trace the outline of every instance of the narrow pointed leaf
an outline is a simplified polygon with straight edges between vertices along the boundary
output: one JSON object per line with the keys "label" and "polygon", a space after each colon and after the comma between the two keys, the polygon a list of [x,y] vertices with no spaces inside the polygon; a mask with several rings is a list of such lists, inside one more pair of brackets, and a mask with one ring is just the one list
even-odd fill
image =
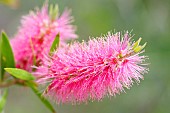
{"label": "narrow pointed leaf", "polygon": [[58,15],[59,9],[58,10],[58,5],[57,4],[55,5],[51,4],[50,6],[49,13],[50,16],[52,21],[54,21]]}
{"label": "narrow pointed leaf", "polygon": [[3,78],[5,70],[4,71],[5,66],[5,62],[3,58],[2,57],[1,55],[0,57],[0,65],[1,63],[0,68],[0,80],[3,80]]}
{"label": "narrow pointed leaf", "polygon": [[55,50],[58,48],[60,39],[59,33],[55,38],[51,46],[50,50],[50,54]]}
{"label": "narrow pointed leaf", "polygon": [[7,95],[8,95],[8,91],[9,90],[5,89],[1,98],[0,99],[0,113],[2,112],[6,103]]}
{"label": "narrow pointed leaf", "polygon": [[7,34],[6,36],[5,32],[2,32],[1,35],[1,44],[0,42],[1,46],[0,44],[1,50],[1,55],[5,58],[6,62],[6,67],[15,67],[14,57],[11,46],[8,39]]}
{"label": "narrow pointed leaf", "polygon": [[35,79],[33,75],[30,73],[24,70],[16,68],[5,68],[6,71],[13,76],[19,79],[30,81],[28,80],[34,80]]}
{"label": "narrow pointed leaf", "polygon": [[56,113],[55,109],[53,107],[49,101],[43,97],[43,96],[38,90],[37,86],[35,85],[36,84],[30,81],[29,80],[26,84],[28,85],[26,86],[29,86],[32,90],[38,97],[43,103],[52,113]]}
{"label": "narrow pointed leaf", "polygon": [[141,43],[142,38],[139,38],[138,41],[135,42],[132,49],[134,49],[139,46],[140,41]]}
{"label": "narrow pointed leaf", "polygon": [[1,74],[0,78],[2,81],[4,73],[4,68],[7,67],[13,67],[11,68],[15,67],[14,57],[13,54],[12,49],[9,42],[7,35],[3,32],[1,33],[0,42],[0,62],[1,64],[0,69],[1,73],[0,74]]}

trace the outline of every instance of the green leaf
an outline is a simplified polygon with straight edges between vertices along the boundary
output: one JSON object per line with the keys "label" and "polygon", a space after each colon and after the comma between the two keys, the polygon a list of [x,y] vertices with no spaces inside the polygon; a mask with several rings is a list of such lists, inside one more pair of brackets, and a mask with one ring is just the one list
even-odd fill
{"label": "green leaf", "polygon": [[5,68],[6,71],[13,76],[19,79],[30,81],[28,80],[34,80],[35,79],[33,75],[30,73],[24,70],[16,68]]}
{"label": "green leaf", "polygon": [[51,4],[50,6],[49,13],[50,16],[52,21],[54,21],[58,15],[59,9],[57,4],[55,5]]}
{"label": "green leaf", "polygon": [[5,89],[1,98],[0,99],[0,113],[2,112],[6,103],[7,95],[8,95],[8,91],[9,90]]}
{"label": "green leaf", "polygon": [[142,39],[143,38],[139,38],[138,41],[137,41],[134,43],[132,48],[136,54],[137,53],[140,52],[143,48],[144,50],[144,46],[145,47],[147,43],[145,43],[145,44],[141,46],[142,45],[139,45]]}
{"label": "green leaf", "polygon": [[0,65],[1,63],[0,68],[0,80],[3,80],[3,78],[5,70],[4,69],[6,65],[4,60],[2,56],[0,54]]}
{"label": "green leaf", "polygon": [[37,87],[34,82],[30,81],[28,81],[26,82],[27,86],[29,86],[32,90],[38,97],[43,103],[52,113],[56,113],[55,109],[53,107],[49,101],[43,97],[41,93],[39,92]]}
{"label": "green leaf", "polygon": [[0,68],[1,72],[1,78],[0,76],[1,80],[3,79],[4,69],[6,67],[13,67],[11,68],[15,67],[14,55],[13,54],[12,49],[9,42],[7,35],[6,36],[5,32],[3,32],[1,33],[0,42],[0,53],[1,67],[0,66],[1,70]]}
{"label": "green leaf", "polygon": [[60,39],[59,33],[58,36],[57,34],[54,40],[50,49],[50,54],[56,50],[58,48]]}
{"label": "green leaf", "polygon": [[1,46],[1,55],[5,57],[6,63],[6,67],[15,67],[14,55],[13,54],[12,49],[7,36],[4,31],[3,33],[2,31],[1,36],[1,44],[0,42]]}

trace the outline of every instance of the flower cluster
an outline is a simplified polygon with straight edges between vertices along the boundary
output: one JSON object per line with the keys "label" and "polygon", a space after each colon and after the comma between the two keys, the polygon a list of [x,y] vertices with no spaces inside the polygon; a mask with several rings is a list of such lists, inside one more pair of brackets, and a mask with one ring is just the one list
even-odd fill
{"label": "flower cluster", "polygon": [[140,82],[140,79],[143,79],[143,74],[147,72],[148,70],[144,62],[147,56],[143,56],[139,55],[145,50],[142,50],[146,44],[142,46],[139,45],[141,38],[135,42],[131,40],[131,36],[128,32],[122,35],[120,32],[113,34],[109,33],[105,36],[91,39],[87,42],[81,42],[83,43],[76,42],[64,48],[60,48],[51,56],[44,59],[42,66],[37,67],[37,72],[36,70],[35,75],[41,77],[38,81],[40,84],[49,83],[45,92],[44,93],[51,98],[56,100],[57,103],[65,103],[70,102],[74,103],[81,102],[87,102],[89,99],[94,100],[98,100],[102,99],[106,95],[112,96],[121,92],[124,91],[124,87],[130,88],[134,81]]}
{"label": "flower cluster", "polygon": [[[47,85],[44,94],[55,100],[58,103],[65,103],[69,102],[74,103],[86,102],[89,100],[101,100],[105,95],[112,96],[121,93],[125,88],[130,88],[135,80],[138,84],[142,78],[143,80],[143,74],[147,73],[148,69],[144,61],[146,60],[147,56],[139,55],[144,52],[143,48],[145,47],[146,43],[144,45],[140,45],[141,38],[136,42],[131,40],[132,36],[127,31],[123,34],[120,32],[113,34],[109,32],[108,34],[103,36],[90,39],[88,42],[83,41],[82,43],[74,42],[71,45],[64,43],[68,40],[77,38],[77,35],[75,33],[75,26],[70,24],[73,22],[73,18],[70,14],[70,10],[65,10],[64,13],[59,16],[58,11],[58,7],[56,4],[55,6],[51,5],[48,11],[47,3],[41,9],[37,9],[36,12],[31,12],[27,15],[23,17],[21,21],[21,25],[18,32],[15,36],[11,41],[12,47],[14,52],[14,56],[16,61],[16,67],[32,72],[36,76],[38,84],[43,84]],[[51,46],[56,36],[59,36],[60,40],[60,45],[55,52],[49,54]],[[31,67],[34,65],[34,69]]]}
{"label": "flower cluster", "polygon": [[27,15],[23,17],[21,21],[21,25],[19,29],[17,34],[15,36],[11,41],[12,47],[14,52],[14,56],[16,61],[16,67],[24,69],[28,71],[32,71],[32,70],[31,66],[34,65],[39,66],[44,56],[43,54],[49,53],[50,47],[54,39],[57,34],[60,34],[60,39],[62,44],[65,40],[77,38],[77,36],[75,33],[75,26],[71,25],[72,21],[73,23],[73,18],[70,14],[70,10],[65,10],[63,14],[60,16],[58,16],[58,9],[57,5],[53,7],[54,6],[50,6],[50,10],[48,12],[48,6],[46,3],[40,11],[38,8],[36,12],[31,12]]}

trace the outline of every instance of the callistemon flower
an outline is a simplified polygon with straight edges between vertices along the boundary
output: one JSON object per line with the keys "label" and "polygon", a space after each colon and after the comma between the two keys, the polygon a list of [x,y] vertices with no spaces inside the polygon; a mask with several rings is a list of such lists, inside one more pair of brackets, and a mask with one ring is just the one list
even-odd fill
{"label": "callistemon flower", "polygon": [[71,39],[77,38],[77,36],[75,33],[75,26],[71,25],[72,21],[73,23],[73,18],[70,14],[70,10],[65,10],[61,16],[58,16],[58,9],[57,5],[55,6],[51,5],[49,12],[48,10],[48,6],[46,3],[42,8],[41,10],[37,9],[36,12],[31,12],[27,15],[23,17],[21,21],[21,25],[19,28],[18,32],[15,37],[11,40],[12,47],[14,52],[14,56],[16,61],[16,67],[24,69],[30,71],[32,70],[31,66],[34,65],[39,66],[44,55],[42,54],[47,53],[48,53],[50,49],[50,47],[55,37],[59,34],[61,43],[65,44],[64,43],[66,40]]}
{"label": "callistemon flower", "polygon": [[142,46],[139,45],[141,38],[135,42],[131,41],[131,37],[129,33],[126,33],[123,35],[119,32],[115,34],[108,33],[105,37],[99,37],[91,39],[87,42],[81,42],[83,43],[75,42],[69,46],[65,49],[63,48],[59,49],[55,52],[54,52],[53,56],[45,58],[42,66],[37,68],[36,76],[38,76],[41,78],[37,81],[41,84],[49,84],[44,92],[44,94],[55,100],[58,103],[65,103],[69,102],[74,103],[86,102],[90,99],[91,100],[98,100],[102,99],[105,95],[112,96],[121,92],[124,91],[124,87],[130,88],[135,80],[138,84],[140,81],[140,79],[143,79],[143,74],[147,72],[148,70],[144,62],[147,56],[143,56],[139,55],[145,50],[142,50],[146,44]]}

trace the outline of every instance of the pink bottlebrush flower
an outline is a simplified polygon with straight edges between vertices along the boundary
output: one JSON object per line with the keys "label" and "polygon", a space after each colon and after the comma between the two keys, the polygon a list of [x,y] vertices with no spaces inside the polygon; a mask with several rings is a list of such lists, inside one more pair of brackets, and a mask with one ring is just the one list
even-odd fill
{"label": "pink bottlebrush flower", "polygon": [[51,45],[54,39],[57,34],[60,34],[60,39],[63,44],[65,40],[77,38],[77,36],[75,33],[75,26],[69,24],[73,22],[73,18],[70,14],[70,10],[65,10],[63,14],[60,16],[57,15],[58,8],[57,6],[53,7],[50,7],[50,11],[48,13],[48,7],[46,3],[43,8],[40,11],[38,8],[36,12],[30,12],[30,14],[23,17],[21,21],[21,25],[16,35],[11,41],[12,47],[14,52],[14,56],[16,61],[16,67],[24,69],[30,71],[32,70],[31,65],[35,65],[39,66],[44,55],[43,54],[49,52]]}
{"label": "pink bottlebrush flower", "polygon": [[132,42],[129,34],[127,33],[121,36],[120,32],[119,32],[115,34],[108,33],[108,36],[100,37],[96,39],[90,39],[87,43],[85,42],[82,43],[76,42],[68,46],[68,48],[60,48],[50,57],[45,58],[42,66],[38,67],[35,74],[41,78],[37,81],[41,84],[45,84],[50,82],[46,89],[44,93],[51,98],[56,100],[57,103],[65,103],[70,102],[74,103],[81,102],[86,102],[90,99],[94,100],[98,100],[102,99],[106,95],[112,96],[123,91],[124,91],[124,87],[130,88],[134,81],[140,82],[140,79],[144,79],[142,75],[149,70],[144,66],[144,62],[147,56],[140,56],[140,53],[145,52],[140,50],[142,50],[146,44],[142,46],[138,45],[142,38],[135,42]]}

